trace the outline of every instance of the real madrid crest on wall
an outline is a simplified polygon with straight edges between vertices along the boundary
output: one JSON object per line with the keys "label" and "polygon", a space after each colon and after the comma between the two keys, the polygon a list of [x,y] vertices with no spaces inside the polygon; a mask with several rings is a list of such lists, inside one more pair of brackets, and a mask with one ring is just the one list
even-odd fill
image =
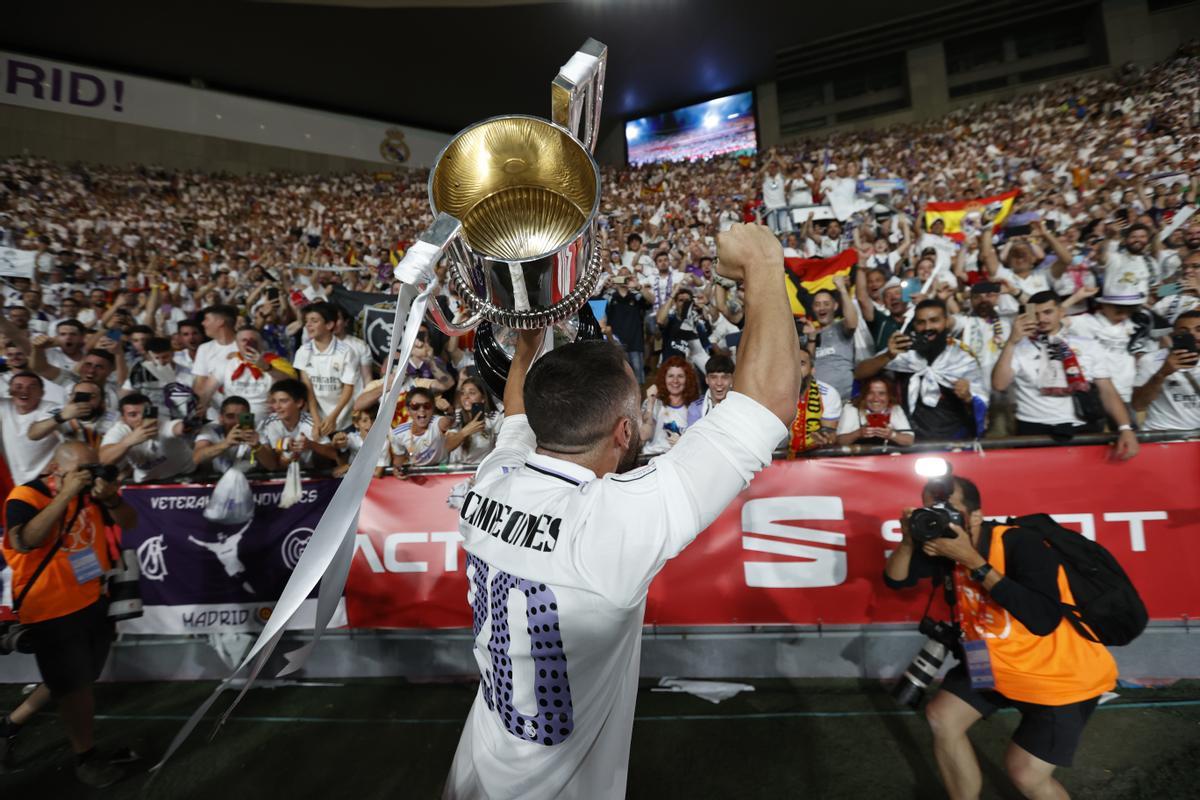
{"label": "real madrid crest on wall", "polygon": [[393,163],[406,163],[409,159],[411,154],[410,149],[405,140],[404,132],[397,128],[391,128],[386,131],[384,139],[380,142],[379,151],[384,160]]}

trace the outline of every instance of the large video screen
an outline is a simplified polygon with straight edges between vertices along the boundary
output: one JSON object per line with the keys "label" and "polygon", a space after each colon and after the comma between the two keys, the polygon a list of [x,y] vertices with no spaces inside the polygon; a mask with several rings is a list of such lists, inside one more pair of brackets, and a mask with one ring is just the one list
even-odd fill
{"label": "large video screen", "polygon": [[657,162],[697,159],[722,154],[745,152],[753,154],[757,145],[753,93],[749,91],[712,100],[671,111],[626,122],[626,137],[629,162],[634,165]]}

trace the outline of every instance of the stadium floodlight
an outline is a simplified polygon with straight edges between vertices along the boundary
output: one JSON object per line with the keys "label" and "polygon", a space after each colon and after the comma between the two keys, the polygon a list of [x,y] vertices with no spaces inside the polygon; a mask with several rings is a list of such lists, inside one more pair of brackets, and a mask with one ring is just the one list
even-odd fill
{"label": "stadium floodlight", "polygon": [[928,478],[938,478],[943,477],[949,473],[949,466],[945,459],[938,457],[922,457],[917,459],[914,464],[914,469],[917,475]]}
{"label": "stadium floodlight", "polygon": [[640,134],[640,127],[635,123],[630,122],[626,126],[626,133],[627,139],[631,141],[639,138]]}
{"label": "stadium floodlight", "polygon": [[705,115],[703,119],[703,127],[706,129],[713,129],[720,123],[716,115],[711,113]]}

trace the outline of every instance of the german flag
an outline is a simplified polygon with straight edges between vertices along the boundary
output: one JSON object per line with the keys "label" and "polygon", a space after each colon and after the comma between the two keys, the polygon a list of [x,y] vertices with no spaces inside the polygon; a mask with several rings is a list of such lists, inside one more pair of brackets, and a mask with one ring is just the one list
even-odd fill
{"label": "german flag", "polygon": [[992,214],[993,233],[998,231],[1005,219],[1011,212],[1015,199],[1021,193],[1018,188],[1002,194],[973,200],[941,203],[927,203],[925,211],[925,228],[928,232],[936,221],[941,220],[945,226],[942,234],[956,241],[962,241],[965,233],[963,224],[968,215],[982,213],[986,210]]}
{"label": "german flag", "polygon": [[858,259],[858,252],[852,248],[843,251],[832,257],[820,259],[808,259],[796,257],[785,257],[785,281],[794,317],[811,317],[811,295],[820,290],[835,291],[834,278],[839,275],[846,276],[848,282]]}

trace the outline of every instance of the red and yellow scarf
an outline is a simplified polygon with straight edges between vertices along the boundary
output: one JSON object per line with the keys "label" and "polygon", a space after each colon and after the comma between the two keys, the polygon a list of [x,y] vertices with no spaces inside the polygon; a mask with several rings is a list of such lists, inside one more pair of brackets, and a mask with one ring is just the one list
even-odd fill
{"label": "red and yellow scarf", "polygon": [[812,449],[815,445],[815,435],[822,428],[823,402],[817,380],[810,376],[806,390],[802,391],[797,404],[798,413],[792,425],[788,448],[788,458],[795,458],[797,454]]}

